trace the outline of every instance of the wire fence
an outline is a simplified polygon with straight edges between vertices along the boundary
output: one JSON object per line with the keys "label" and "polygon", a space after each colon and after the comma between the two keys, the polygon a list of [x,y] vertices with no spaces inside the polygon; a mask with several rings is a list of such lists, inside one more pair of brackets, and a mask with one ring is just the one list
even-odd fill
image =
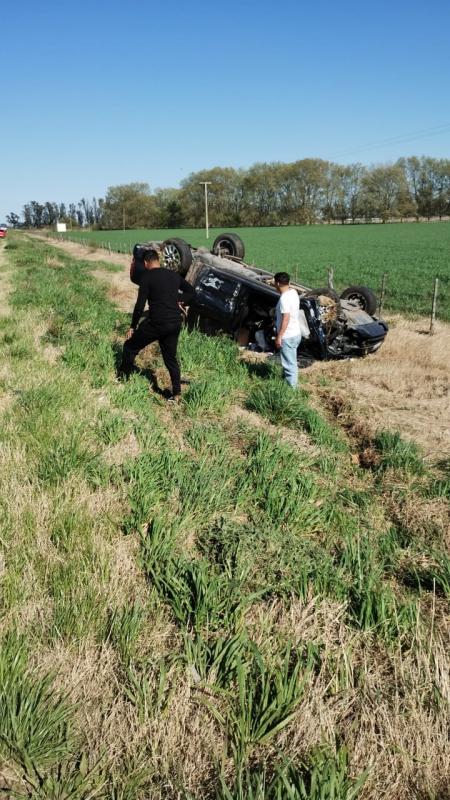
{"label": "wire fence", "polygon": [[[125,242],[95,241],[91,239],[67,234],[60,234],[52,232],[47,232],[46,236],[56,241],[63,242],[68,241],[78,245],[82,245],[91,251],[99,250],[110,255],[114,253],[131,256],[133,251],[133,244]],[[432,280],[431,303],[429,314],[430,318],[430,333],[434,332],[435,325],[439,306],[439,279],[436,275]],[[389,305],[389,273],[385,272],[381,276],[381,281],[378,292],[378,307],[377,312],[380,316],[386,304]],[[330,290],[334,290],[334,266],[330,265],[327,269],[327,286]],[[297,276],[299,265],[294,265],[293,268],[294,275]],[[270,266],[275,273],[277,268],[274,263]],[[423,296],[430,297],[430,289]]]}

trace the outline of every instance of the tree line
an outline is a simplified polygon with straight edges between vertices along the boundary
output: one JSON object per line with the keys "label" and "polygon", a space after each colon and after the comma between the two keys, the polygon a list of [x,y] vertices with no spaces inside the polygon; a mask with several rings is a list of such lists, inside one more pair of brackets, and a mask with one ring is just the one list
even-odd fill
{"label": "tree line", "polygon": [[77,204],[71,203],[66,206],[65,202],[59,203],[48,201],[41,203],[34,200],[24,205],[21,216],[14,211],[7,215],[6,220],[12,227],[37,228],[52,227],[58,222],[65,222],[74,227],[96,226],[101,227],[103,199],[89,201],[83,197]]}
{"label": "tree line", "polygon": [[152,191],[147,183],[133,183],[109,187],[104,198],[82,199],[76,204],[31,201],[23,207],[22,217],[12,211],[6,218],[12,227],[40,228],[53,225],[58,221],[65,222],[71,227],[91,227],[99,229],[116,229],[202,227],[205,218],[203,181],[208,181],[208,205],[211,225],[223,227],[326,223],[341,223],[378,220],[442,217],[450,215],[450,160],[413,156],[399,159],[396,163],[369,167],[359,163],[343,165],[316,158],[309,158],[289,163],[257,163],[247,169],[217,167],[190,174],[181,184],[180,188],[158,188]]}

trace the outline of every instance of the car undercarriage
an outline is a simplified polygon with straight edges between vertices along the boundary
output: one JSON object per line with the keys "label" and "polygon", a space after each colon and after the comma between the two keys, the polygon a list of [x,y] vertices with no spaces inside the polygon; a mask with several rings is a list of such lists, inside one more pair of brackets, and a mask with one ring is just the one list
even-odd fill
{"label": "car undercarriage", "polygon": [[[130,273],[133,281],[138,284],[143,268],[142,254],[146,248],[157,248],[161,253],[163,266],[179,271],[194,288],[196,298],[188,310],[187,321],[188,329],[196,328],[208,335],[228,334],[241,346],[262,352],[273,352],[275,348],[275,308],[279,298],[271,272],[248,265],[244,262],[245,249],[242,240],[235,234],[222,234],[215,240],[211,252],[205,248],[193,248],[181,239],[172,239],[135,245]],[[378,350],[383,342],[388,330],[387,324],[376,316],[377,299],[371,290],[363,286],[351,286],[340,295],[327,287],[312,289],[291,280],[291,287],[297,291],[300,299],[300,323],[302,339],[299,349],[299,356],[322,360],[365,356]]]}

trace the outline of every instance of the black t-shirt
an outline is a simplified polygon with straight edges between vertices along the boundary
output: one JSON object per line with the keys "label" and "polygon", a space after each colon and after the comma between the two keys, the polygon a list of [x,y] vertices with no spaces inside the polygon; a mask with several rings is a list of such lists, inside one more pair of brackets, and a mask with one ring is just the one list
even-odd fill
{"label": "black t-shirt", "polygon": [[140,282],[138,295],[132,317],[131,327],[135,329],[144,310],[147,301],[149,305],[149,320],[156,325],[168,326],[181,321],[181,313],[178,303],[182,302],[188,304],[193,301],[195,294],[192,286],[177,273],[164,268],[160,267],[145,271]]}

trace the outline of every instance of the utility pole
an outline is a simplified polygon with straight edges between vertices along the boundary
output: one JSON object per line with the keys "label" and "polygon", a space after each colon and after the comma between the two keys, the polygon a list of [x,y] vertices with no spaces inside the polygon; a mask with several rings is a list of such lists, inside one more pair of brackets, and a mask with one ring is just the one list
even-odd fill
{"label": "utility pole", "polygon": [[210,238],[209,237],[209,230],[208,207],[208,191],[207,187],[213,182],[210,181],[201,181],[203,182],[198,182],[202,185],[204,185],[205,197],[205,221],[206,235],[206,239]]}

